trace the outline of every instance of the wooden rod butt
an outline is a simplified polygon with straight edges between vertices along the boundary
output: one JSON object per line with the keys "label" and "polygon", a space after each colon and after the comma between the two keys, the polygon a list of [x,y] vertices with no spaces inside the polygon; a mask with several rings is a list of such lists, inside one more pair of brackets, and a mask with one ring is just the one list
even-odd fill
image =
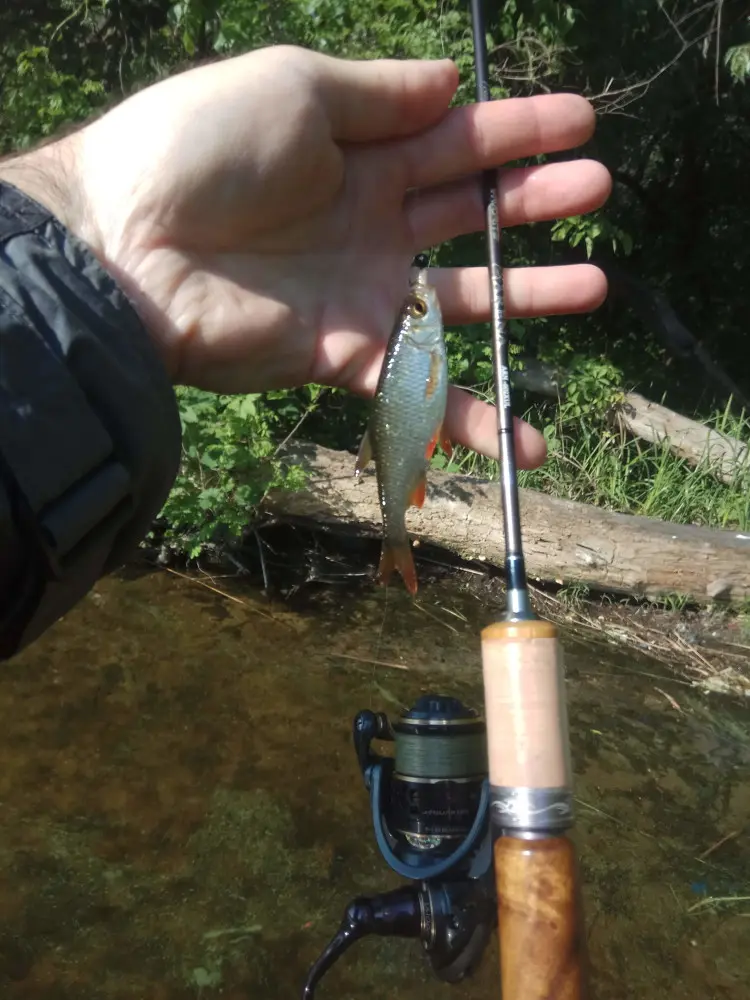
{"label": "wooden rod butt", "polygon": [[578,887],[577,865],[573,844],[566,836],[534,840],[500,836],[494,844],[494,858],[498,906],[502,1000],[587,1000],[588,994],[585,972],[586,957],[583,936],[583,918]]}

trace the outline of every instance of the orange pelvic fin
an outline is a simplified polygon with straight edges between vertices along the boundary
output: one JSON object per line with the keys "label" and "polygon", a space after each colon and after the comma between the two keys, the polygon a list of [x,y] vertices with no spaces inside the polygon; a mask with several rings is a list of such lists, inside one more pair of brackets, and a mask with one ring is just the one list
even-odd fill
{"label": "orange pelvic fin", "polygon": [[355,467],[355,476],[359,477],[372,459],[373,455],[372,443],[370,437],[368,428],[364,434],[361,441]]}
{"label": "orange pelvic fin", "polygon": [[439,440],[440,430],[438,429],[429,443],[426,450],[425,454],[425,458],[429,461],[432,457]]}
{"label": "orange pelvic fin", "polygon": [[413,506],[418,508],[422,508],[425,500],[426,484],[426,474],[423,472],[409,497],[409,506]]}
{"label": "orange pelvic fin", "polygon": [[384,541],[377,576],[377,582],[381,585],[386,585],[393,571],[398,571],[402,578],[410,594],[414,596],[417,591],[417,583],[416,572],[410,548],[408,542],[394,547],[390,546]]}
{"label": "orange pelvic fin", "polygon": [[442,424],[436,431],[426,450],[425,456],[428,461],[432,458],[437,444],[439,443],[443,451],[448,457],[452,456],[452,446],[450,441],[444,432]]}

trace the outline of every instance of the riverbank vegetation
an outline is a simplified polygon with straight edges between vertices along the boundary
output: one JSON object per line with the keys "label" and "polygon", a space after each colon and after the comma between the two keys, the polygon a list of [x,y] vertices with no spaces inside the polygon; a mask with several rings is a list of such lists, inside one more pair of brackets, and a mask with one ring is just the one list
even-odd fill
{"label": "riverbank vegetation", "polygon": [[[750,199],[746,180],[750,154],[750,18],[740,0],[632,0],[611,6],[588,0],[505,0],[493,5],[489,28],[494,97],[565,90],[589,96],[600,119],[590,146],[571,155],[591,155],[605,162],[615,180],[612,198],[601,212],[508,231],[505,242],[506,263],[516,266],[592,261],[605,269],[611,286],[608,301],[595,315],[511,321],[515,367],[520,373],[526,356],[567,371],[565,398],[553,401],[523,387],[517,392],[516,410],[545,432],[550,456],[543,469],[521,475],[524,486],[616,511],[716,527],[750,529],[750,471],[745,467],[728,483],[672,454],[664,444],[647,444],[616,429],[611,418],[624,394],[633,390],[747,443],[750,439],[750,347],[745,288],[750,278]],[[473,101],[472,51],[468,5],[460,0],[284,0],[35,0],[0,11],[0,77],[2,81],[1,152],[8,153],[94,115],[122,96],[180,69],[268,44],[294,43],[349,57],[453,57],[462,73],[457,103]],[[355,451],[366,419],[366,403],[337,391],[315,386],[260,396],[218,397],[192,389],[178,390],[184,429],[184,466],[163,511],[171,546],[194,556],[209,542],[238,536],[270,488],[299,486],[301,473],[280,461],[280,446],[295,434],[326,446]],[[488,329],[478,326],[448,331],[453,379],[490,399],[492,394]],[[484,261],[483,237],[477,234],[434,248],[433,263],[471,265]],[[448,468],[488,476],[493,464],[459,451]]]}

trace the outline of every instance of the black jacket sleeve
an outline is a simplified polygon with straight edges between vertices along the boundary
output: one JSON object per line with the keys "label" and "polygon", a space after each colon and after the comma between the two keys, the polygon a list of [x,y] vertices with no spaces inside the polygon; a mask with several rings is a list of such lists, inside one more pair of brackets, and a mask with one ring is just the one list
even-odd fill
{"label": "black jacket sleeve", "polygon": [[98,578],[124,562],[145,534],[167,495],[177,471],[180,453],[180,422],[172,386],[148,334],[129,300],[88,248],[45,209],[12,186],[0,182],[0,658],[7,658],[37,637],[85,595]]}

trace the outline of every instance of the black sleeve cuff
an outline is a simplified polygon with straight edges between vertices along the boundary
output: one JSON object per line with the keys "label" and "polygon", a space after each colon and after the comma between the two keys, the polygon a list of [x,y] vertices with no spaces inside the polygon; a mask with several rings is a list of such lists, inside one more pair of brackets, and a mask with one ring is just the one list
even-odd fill
{"label": "black sleeve cuff", "polygon": [[[32,641],[83,597],[101,575],[114,569],[130,556],[165,500],[179,467],[181,428],[173,387],[148,334],[128,298],[88,248],[43,207],[9,184],[0,183],[0,544],[6,552],[0,556],[0,657],[7,657]],[[8,553],[17,552],[16,566]]]}

